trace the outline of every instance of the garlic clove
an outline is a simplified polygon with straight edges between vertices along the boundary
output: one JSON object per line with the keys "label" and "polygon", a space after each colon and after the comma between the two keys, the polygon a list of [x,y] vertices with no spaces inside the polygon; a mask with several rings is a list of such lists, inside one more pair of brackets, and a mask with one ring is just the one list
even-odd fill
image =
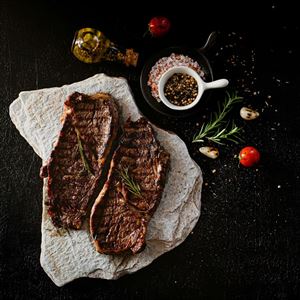
{"label": "garlic clove", "polygon": [[259,115],[259,111],[258,113],[257,111],[247,107],[242,107],[240,111],[240,116],[245,120],[252,120],[256,119]]}
{"label": "garlic clove", "polygon": [[206,156],[212,159],[216,159],[219,155],[219,150],[217,148],[213,147],[203,146],[205,147],[200,147],[199,149],[200,153],[201,153]]}

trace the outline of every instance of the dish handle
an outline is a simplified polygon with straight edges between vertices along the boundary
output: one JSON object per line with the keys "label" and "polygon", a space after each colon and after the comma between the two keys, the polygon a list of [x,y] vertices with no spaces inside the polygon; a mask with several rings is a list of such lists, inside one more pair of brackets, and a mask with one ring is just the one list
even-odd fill
{"label": "dish handle", "polygon": [[211,89],[219,88],[223,88],[227,86],[229,83],[230,82],[226,79],[221,79],[217,80],[209,82],[204,82],[204,90]]}

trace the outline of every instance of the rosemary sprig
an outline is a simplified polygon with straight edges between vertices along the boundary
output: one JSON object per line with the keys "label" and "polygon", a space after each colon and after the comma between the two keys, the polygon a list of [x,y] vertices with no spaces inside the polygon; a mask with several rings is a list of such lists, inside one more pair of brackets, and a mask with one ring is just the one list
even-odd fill
{"label": "rosemary sprig", "polygon": [[[222,127],[226,124],[225,118],[231,110],[234,105],[242,101],[243,99],[242,97],[238,96],[236,92],[230,93],[226,92],[225,100],[222,106],[218,102],[218,111],[211,115],[209,123],[204,123],[200,129],[199,134],[195,135],[192,142],[204,142],[204,137],[215,142],[219,140],[221,135],[223,139],[233,140],[238,141],[234,137],[241,129],[233,124],[230,132],[226,132],[228,126]],[[227,137],[224,136],[227,135]]]}
{"label": "rosemary sprig", "polygon": [[142,198],[141,190],[139,184],[134,181],[134,180],[129,174],[128,168],[126,168],[119,171],[119,173],[120,175],[129,192],[130,192],[134,195],[140,198]]}
{"label": "rosemary sprig", "polygon": [[221,130],[219,130],[212,136],[207,137],[207,139],[212,141],[218,144],[224,145],[223,140],[228,140],[237,144],[241,141],[243,141],[239,134],[242,129],[242,128],[236,126],[234,122],[232,122],[231,128],[228,132],[227,129],[228,126],[227,126]]}
{"label": "rosemary sprig", "polygon": [[78,146],[80,154],[84,167],[84,168],[90,175],[94,175],[93,174],[90,169],[89,165],[85,156],[81,140],[80,135],[80,134],[77,128],[75,128],[75,131],[77,135]]}

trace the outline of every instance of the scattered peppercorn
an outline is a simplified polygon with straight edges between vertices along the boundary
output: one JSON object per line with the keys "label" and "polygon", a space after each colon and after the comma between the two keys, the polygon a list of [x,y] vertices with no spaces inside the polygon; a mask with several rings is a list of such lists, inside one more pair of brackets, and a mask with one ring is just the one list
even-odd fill
{"label": "scattered peppercorn", "polygon": [[166,83],[164,88],[164,92],[167,99],[174,105],[183,106],[191,104],[196,98],[198,93],[198,86],[196,80],[191,76],[186,74],[180,73],[176,73],[170,77]]}

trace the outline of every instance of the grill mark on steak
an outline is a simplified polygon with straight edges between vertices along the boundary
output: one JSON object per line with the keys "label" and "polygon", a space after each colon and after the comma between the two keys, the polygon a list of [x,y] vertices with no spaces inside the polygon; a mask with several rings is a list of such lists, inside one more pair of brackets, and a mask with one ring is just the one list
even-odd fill
{"label": "grill mark on steak", "polygon": [[[118,110],[115,102],[109,94],[99,93],[91,96],[82,94],[75,92],[65,101],[64,112],[62,118],[63,125],[60,134],[49,159],[47,166],[42,167],[41,174],[44,177],[48,177],[48,211],[53,223],[57,227],[64,227],[68,228],[79,229],[88,211],[90,202],[93,201],[99,192],[99,184],[103,173],[104,165],[111,150],[113,141],[116,137],[119,126]],[[85,168],[83,160],[79,150],[79,139],[80,139],[85,159],[91,172],[88,172]]]}
{"label": "grill mark on steak", "polygon": [[[102,190],[96,200],[92,208],[90,219],[90,226],[91,236],[93,237],[95,246],[98,252],[108,254],[120,254],[128,251],[134,254],[142,250],[145,245],[145,238],[149,221],[156,209],[160,201],[165,183],[167,170],[169,165],[169,155],[163,148],[156,139],[154,132],[149,122],[145,118],[140,118],[136,123],[129,120],[126,122],[120,144],[113,156],[110,167],[108,178]],[[120,175],[120,171],[128,168],[130,176],[140,186],[142,197],[138,197],[129,192]]]}

